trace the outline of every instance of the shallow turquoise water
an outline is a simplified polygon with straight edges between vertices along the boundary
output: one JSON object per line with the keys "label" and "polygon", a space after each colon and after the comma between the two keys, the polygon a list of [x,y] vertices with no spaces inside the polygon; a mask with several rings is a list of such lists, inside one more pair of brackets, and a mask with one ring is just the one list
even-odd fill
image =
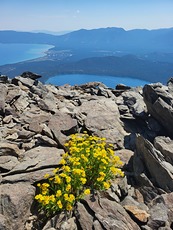
{"label": "shallow turquoise water", "polygon": [[53,47],[52,45],[34,44],[4,44],[0,43],[0,65],[10,64],[28,60],[37,58],[45,56],[45,52],[49,49]]}

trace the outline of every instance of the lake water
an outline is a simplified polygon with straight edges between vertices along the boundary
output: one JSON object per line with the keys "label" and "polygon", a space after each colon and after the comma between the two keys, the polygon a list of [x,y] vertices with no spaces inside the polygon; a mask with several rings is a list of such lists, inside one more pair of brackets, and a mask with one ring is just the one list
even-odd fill
{"label": "lake water", "polygon": [[73,85],[78,84],[76,85],[84,84],[90,82],[101,82],[107,86],[113,88],[118,84],[122,84],[127,85],[133,87],[139,86],[143,86],[146,84],[150,84],[151,82],[146,81],[138,79],[128,77],[124,77],[106,76],[89,75],[85,74],[70,74],[66,75],[59,75],[52,77],[49,78],[46,82],[46,84],[51,84],[59,86],[61,85],[68,84]]}
{"label": "lake water", "polygon": [[34,44],[8,44],[0,43],[0,65],[10,64],[28,60],[37,58],[45,56],[45,52],[49,49],[53,47],[52,45]]}
{"label": "lake water", "polygon": [[[118,84],[124,84],[132,87],[141,86],[151,83],[143,80],[127,77],[104,76],[95,75],[79,74],[69,74],[67,75],[59,75],[52,77],[51,77],[45,82],[55,85],[61,85],[68,84],[73,85],[78,84],[84,84],[90,82],[101,82],[107,86],[113,88]],[[34,44],[4,44],[0,43],[0,65],[10,64],[20,62],[37,58],[45,56],[45,52],[53,47],[52,45]]]}

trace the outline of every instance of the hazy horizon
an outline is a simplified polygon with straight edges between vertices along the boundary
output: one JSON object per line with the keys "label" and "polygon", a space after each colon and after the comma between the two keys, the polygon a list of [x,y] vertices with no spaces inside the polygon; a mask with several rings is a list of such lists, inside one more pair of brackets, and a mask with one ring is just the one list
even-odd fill
{"label": "hazy horizon", "polygon": [[16,29],[12,30],[0,30],[1,31],[8,31],[23,32],[39,33],[45,33],[55,35],[61,35],[69,33],[80,30],[95,30],[100,29],[115,28],[120,28],[126,30],[124,31],[140,30],[148,30],[148,31],[152,30],[167,29],[173,29],[173,25],[172,27],[169,27],[165,28],[167,27],[155,28],[151,29],[141,28],[125,29],[121,27],[106,27],[92,28],[88,29],[84,28],[80,28],[76,30],[62,31],[57,31],[41,30],[14,30]]}
{"label": "hazy horizon", "polygon": [[94,29],[112,27],[119,27],[126,30],[139,29],[148,29],[148,30],[164,28],[173,28],[173,16],[172,12],[173,8],[173,0],[122,0],[96,0],[92,1],[90,0],[86,1],[78,0],[52,0],[49,2],[46,0],[32,0],[28,1],[18,0],[0,0],[1,11],[0,30],[31,31],[29,32],[40,31],[48,31],[53,33],[58,32],[69,32],[81,29],[88,29],[86,30]]}

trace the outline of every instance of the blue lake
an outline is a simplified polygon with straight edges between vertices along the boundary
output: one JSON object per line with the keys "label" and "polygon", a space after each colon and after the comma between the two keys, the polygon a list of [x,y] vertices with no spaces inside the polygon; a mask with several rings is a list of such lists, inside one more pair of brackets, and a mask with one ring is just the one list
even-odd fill
{"label": "blue lake", "polygon": [[[75,85],[84,84],[90,82],[101,82],[107,86],[113,88],[118,84],[124,84],[133,87],[138,86],[142,86],[146,84],[147,84],[151,83],[143,80],[127,77],[104,76],[95,75],[81,74],[69,74],[67,75],[60,75],[54,76],[49,78],[46,82],[55,85],[62,85],[66,84]],[[45,52],[53,47],[52,45],[38,44],[5,44],[0,43],[0,65],[10,64],[24,61],[34,59],[45,56],[46,54]]]}
{"label": "blue lake", "polygon": [[45,56],[45,52],[49,49],[53,47],[52,45],[34,44],[8,44],[0,43],[0,65],[10,64],[28,60],[37,58]]}
{"label": "blue lake", "polygon": [[73,85],[78,84],[76,85],[84,84],[90,82],[101,82],[107,86],[113,88],[118,84],[122,84],[127,85],[133,87],[140,86],[144,86],[145,84],[149,84],[152,82],[144,81],[144,80],[127,77],[123,77],[107,76],[90,75],[84,74],[70,74],[66,75],[59,75],[52,77],[49,78],[46,82],[46,84],[51,84],[59,86],[61,85],[68,84]]}

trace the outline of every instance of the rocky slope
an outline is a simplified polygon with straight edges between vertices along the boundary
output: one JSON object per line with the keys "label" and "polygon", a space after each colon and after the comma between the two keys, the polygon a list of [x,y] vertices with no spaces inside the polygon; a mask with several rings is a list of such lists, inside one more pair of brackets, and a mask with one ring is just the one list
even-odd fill
{"label": "rocky slope", "polygon": [[[48,230],[59,229],[63,230],[92,229],[96,230],[107,229],[134,230],[143,229],[147,230],[152,229],[173,229],[173,139],[172,119],[173,113],[173,82],[171,78],[167,86],[158,83],[147,85],[142,88],[132,88],[119,85],[113,90],[98,82],[73,87],[68,85],[58,87],[50,85],[44,85],[37,80],[38,75],[30,73],[25,73],[11,80],[5,76],[0,76],[0,166],[1,178],[0,191],[1,195],[0,210],[0,230],[34,230],[38,229]],[[51,173],[58,164],[64,152],[63,144],[69,139],[70,134],[84,131],[102,137],[106,137],[108,143],[112,143],[116,154],[120,156],[124,163],[123,169],[126,177],[117,180],[112,183],[111,189],[96,194],[94,200],[87,197],[77,204],[75,211],[69,219],[64,219],[65,215],[61,214],[48,219],[38,211],[38,207],[34,199],[36,192],[36,184],[44,179],[46,173]]]}

